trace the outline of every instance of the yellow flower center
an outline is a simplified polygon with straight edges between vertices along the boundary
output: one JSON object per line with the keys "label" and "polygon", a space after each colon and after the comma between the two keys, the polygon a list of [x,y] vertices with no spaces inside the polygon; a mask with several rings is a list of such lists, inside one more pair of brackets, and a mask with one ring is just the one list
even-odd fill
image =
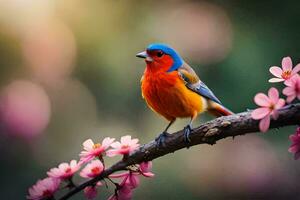
{"label": "yellow flower center", "polygon": [[101,145],[102,144],[98,143],[93,145],[93,149],[96,149],[101,147]]}
{"label": "yellow flower center", "polygon": [[288,71],[284,71],[281,76],[283,79],[287,79],[290,78],[292,72],[290,71],[292,70],[286,70]]}

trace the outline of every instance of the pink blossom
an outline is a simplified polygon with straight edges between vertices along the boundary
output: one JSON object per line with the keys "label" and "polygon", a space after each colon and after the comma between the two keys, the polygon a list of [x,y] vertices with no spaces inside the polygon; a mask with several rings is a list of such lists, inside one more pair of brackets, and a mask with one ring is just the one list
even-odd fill
{"label": "pink blossom", "polygon": [[123,178],[120,184],[120,186],[124,186],[125,185],[129,186],[133,189],[139,186],[140,180],[140,175],[142,175],[146,177],[152,177],[155,175],[151,172],[150,171],[152,167],[152,162],[148,161],[150,162],[145,162],[141,163],[137,171],[130,171],[122,173],[110,175],[110,178]]}
{"label": "pink blossom", "polygon": [[256,120],[260,120],[259,124],[259,128],[261,132],[265,132],[268,130],[270,123],[270,118],[272,115],[273,119],[277,119],[278,117],[278,109],[282,108],[284,106],[285,102],[283,99],[279,98],[279,93],[277,89],[272,87],[273,88],[270,88],[268,92],[268,96],[262,93],[258,93],[254,98],[255,103],[259,106],[261,106],[262,107],[256,109],[251,113],[251,117]]}
{"label": "pink blossom", "polygon": [[115,194],[109,197],[108,200],[131,200],[132,198],[132,188],[126,185],[122,186],[117,192],[117,194]]}
{"label": "pink blossom", "polygon": [[282,68],[278,67],[279,66],[274,66],[269,69],[269,70],[276,78],[272,78],[268,81],[271,82],[280,82],[288,80],[293,76],[299,72],[300,70],[300,64],[297,64],[293,70],[293,66],[292,61],[290,57],[284,57],[282,60]]}
{"label": "pink blossom", "polygon": [[121,137],[121,142],[118,142],[118,141],[111,144],[112,150],[107,151],[107,156],[112,157],[119,154],[120,155],[127,155],[131,153],[139,147],[138,141],[140,140],[136,139],[131,139],[131,136],[128,135],[126,136]]}
{"label": "pink blossom", "polygon": [[81,158],[80,161],[85,163],[88,162],[94,158],[98,156],[103,156],[104,152],[108,149],[113,142],[114,142],[115,138],[111,138],[107,137],[102,141],[102,144],[98,143],[94,144],[94,142],[90,139],[86,140],[83,144],[84,151],[81,152],[80,155]]}
{"label": "pink blossom", "polygon": [[73,160],[69,163],[71,164],[65,163],[61,163],[57,168],[53,168],[48,171],[47,174],[49,177],[62,179],[63,180],[71,178],[74,174],[75,173],[79,170],[80,166],[80,164],[75,160]]}
{"label": "pink blossom", "polygon": [[295,133],[289,137],[292,143],[289,149],[287,150],[291,153],[294,153],[294,158],[295,160],[299,158],[300,158],[300,127],[298,127]]}
{"label": "pink blossom", "polygon": [[122,178],[122,180],[119,184],[121,187],[125,185],[130,186],[130,188],[134,189],[134,188],[138,187],[138,186],[140,182],[139,175],[141,174],[136,172],[130,171],[127,172],[116,174],[111,175],[108,177],[113,178]]}
{"label": "pink blossom", "polygon": [[104,168],[104,167],[101,161],[99,160],[95,160],[91,161],[89,164],[88,163],[85,167],[80,173],[80,176],[84,178],[93,178],[97,176],[103,172]]}
{"label": "pink blossom", "polygon": [[293,101],[296,97],[299,99],[300,99],[300,76],[297,74],[290,78],[288,82],[285,82],[285,85],[288,86],[284,88],[282,92],[283,92],[283,94],[287,96],[287,102],[289,103]]}
{"label": "pink blossom", "polygon": [[278,78],[272,78],[268,81],[272,83],[285,81],[290,79],[290,78],[296,74],[300,71],[300,64],[296,65],[296,66],[293,70],[293,66],[292,59],[289,57],[285,57],[284,59],[283,57],[281,64],[282,68],[275,66],[271,67],[270,70],[271,74]]}
{"label": "pink blossom", "polygon": [[48,177],[47,178],[37,181],[38,182],[29,189],[29,194],[27,197],[27,199],[32,200],[38,200],[45,199],[53,197],[54,193],[58,190],[60,182],[60,180],[59,179],[55,179]]}
{"label": "pink blossom", "polygon": [[95,185],[97,186],[88,186],[84,189],[84,194],[87,199],[91,200],[95,198],[96,198],[97,194],[98,194],[97,187],[98,186],[101,186],[102,184],[103,183],[99,182]]}

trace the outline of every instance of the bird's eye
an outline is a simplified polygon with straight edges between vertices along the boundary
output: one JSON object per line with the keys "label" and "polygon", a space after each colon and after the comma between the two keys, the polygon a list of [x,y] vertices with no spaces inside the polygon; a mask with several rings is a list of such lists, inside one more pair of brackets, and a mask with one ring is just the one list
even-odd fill
{"label": "bird's eye", "polygon": [[165,54],[161,51],[158,51],[156,55],[157,57],[161,57]]}

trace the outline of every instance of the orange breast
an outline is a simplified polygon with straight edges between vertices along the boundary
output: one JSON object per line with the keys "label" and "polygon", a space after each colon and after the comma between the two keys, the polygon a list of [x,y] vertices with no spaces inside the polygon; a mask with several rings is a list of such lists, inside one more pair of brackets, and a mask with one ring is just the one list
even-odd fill
{"label": "orange breast", "polygon": [[145,73],[142,82],[142,92],[143,96],[147,103],[150,108],[159,114],[165,117],[169,121],[179,117],[181,118],[186,117],[190,117],[197,113],[205,111],[206,107],[206,100],[202,97],[196,93],[189,90],[181,79],[176,71],[170,73],[164,72],[154,73],[156,74],[149,73]]}

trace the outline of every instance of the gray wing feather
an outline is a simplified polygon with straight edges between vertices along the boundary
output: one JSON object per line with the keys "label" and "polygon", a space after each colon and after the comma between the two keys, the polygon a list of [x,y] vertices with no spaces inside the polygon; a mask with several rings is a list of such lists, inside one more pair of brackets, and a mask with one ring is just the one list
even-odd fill
{"label": "gray wing feather", "polygon": [[221,104],[220,100],[216,97],[213,93],[199,78],[195,72],[188,64],[184,63],[178,70],[179,74],[182,78],[185,83],[186,87],[191,90],[202,96],[215,102],[219,104]]}
{"label": "gray wing feather", "polygon": [[193,91],[204,97],[209,99],[219,104],[223,104],[221,102],[213,93],[203,82],[199,81],[199,83],[194,84],[190,85],[192,84],[186,84],[187,88],[188,88]]}

